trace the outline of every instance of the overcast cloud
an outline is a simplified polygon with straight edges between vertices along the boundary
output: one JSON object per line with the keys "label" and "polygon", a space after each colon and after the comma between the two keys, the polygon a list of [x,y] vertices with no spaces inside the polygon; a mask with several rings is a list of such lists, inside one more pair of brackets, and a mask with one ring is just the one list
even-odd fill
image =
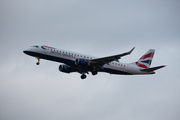
{"label": "overcast cloud", "polygon": [[[27,0],[1,0],[0,3],[0,62],[0,120],[7,120],[79,120],[158,120],[180,120],[180,104],[180,71],[179,67],[180,55],[180,0],[153,0],[149,1],[139,0],[118,1],[112,0],[88,0],[84,1],[80,0]],[[81,80],[79,73],[66,74],[59,71],[58,68],[61,63],[51,62],[52,61],[41,60],[41,65],[35,66],[36,59],[23,54],[23,50],[34,44],[41,44],[63,49],[101,57],[122,53],[130,50],[132,47],[136,47],[132,54],[121,59],[120,61],[129,63],[137,60],[149,49],[155,49],[156,52],[151,66],[166,65],[168,66],[157,71],[155,75],[126,76],[118,75],[110,75],[106,73],[100,73],[96,76],[88,75],[86,80]]]}

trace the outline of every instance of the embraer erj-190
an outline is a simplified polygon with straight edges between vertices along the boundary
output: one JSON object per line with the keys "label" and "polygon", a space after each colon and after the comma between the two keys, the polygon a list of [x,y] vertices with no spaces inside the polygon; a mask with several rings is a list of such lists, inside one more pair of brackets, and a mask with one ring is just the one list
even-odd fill
{"label": "embraer erj-190", "polygon": [[99,71],[100,72],[106,72],[111,74],[130,75],[150,74],[155,74],[155,72],[154,71],[163,67],[165,67],[164,65],[150,68],[151,63],[154,55],[155,50],[151,49],[144,54],[138,61],[131,63],[125,63],[119,62],[119,59],[124,56],[128,55],[135,49],[133,48],[128,52],[127,52],[120,54],[106,57],[98,58],[91,56],[74,52],[72,52],[60,49],[56,49],[56,48],[43,45],[33,45],[35,46],[31,46],[29,49],[22,51],[26,54],[34,57],[39,61],[35,64],[39,65],[40,63],[40,59],[44,59],[62,63],[64,63],[59,66],[59,71],[66,73],[77,72],[81,74],[81,79],[85,79],[86,78],[86,74],[92,73],[92,75],[97,75]]}

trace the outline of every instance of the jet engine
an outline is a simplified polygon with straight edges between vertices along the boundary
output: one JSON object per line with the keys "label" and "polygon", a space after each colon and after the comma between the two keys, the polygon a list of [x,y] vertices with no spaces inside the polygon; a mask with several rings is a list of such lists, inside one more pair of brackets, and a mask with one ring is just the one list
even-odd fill
{"label": "jet engine", "polygon": [[79,58],[78,57],[75,61],[75,64],[79,66],[86,67],[89,65],[89,61],[85,59]]}
{"label": "jet engine", "polygon": [[59,66],[59,71],[66,73],[68,73],[72,72],[71,67],[67,65],[63,64]]}

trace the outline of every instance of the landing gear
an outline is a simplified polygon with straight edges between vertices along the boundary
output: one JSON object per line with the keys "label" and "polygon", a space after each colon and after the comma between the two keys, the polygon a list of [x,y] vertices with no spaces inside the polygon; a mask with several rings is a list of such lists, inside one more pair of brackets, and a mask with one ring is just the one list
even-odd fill
{"label": "landing gear", "polygon": [[81,76],[81,79],[85,79],[86,77],[85,73],[84,75],[83,73]]}
{"label": "landing gear", "polygon": [[40,59],[36,57],[36,59],[39,61],[35,64],[38,65],[40,64]]}
{"label": "landing gear", "polygon": [[98,72],[96,71],[92,71],[92,75],[97,75]]}

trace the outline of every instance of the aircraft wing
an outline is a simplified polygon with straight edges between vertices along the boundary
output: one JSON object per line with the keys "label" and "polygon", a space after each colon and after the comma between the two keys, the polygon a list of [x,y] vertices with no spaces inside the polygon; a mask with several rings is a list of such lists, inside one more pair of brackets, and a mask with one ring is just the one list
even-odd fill
{"label": "aircraft wing", "polygon": [[111,56],[100,58],[90,60],[90,63],[95,65],[96,66],[101,67],[102,68],[104,64],[108,64],[113,61],[119,61],[117,60],[124,56],[131,54],[131,53],[134,49],[136,47],[132,48],[129,52],[125,52],[125,53],[112,56]]}

